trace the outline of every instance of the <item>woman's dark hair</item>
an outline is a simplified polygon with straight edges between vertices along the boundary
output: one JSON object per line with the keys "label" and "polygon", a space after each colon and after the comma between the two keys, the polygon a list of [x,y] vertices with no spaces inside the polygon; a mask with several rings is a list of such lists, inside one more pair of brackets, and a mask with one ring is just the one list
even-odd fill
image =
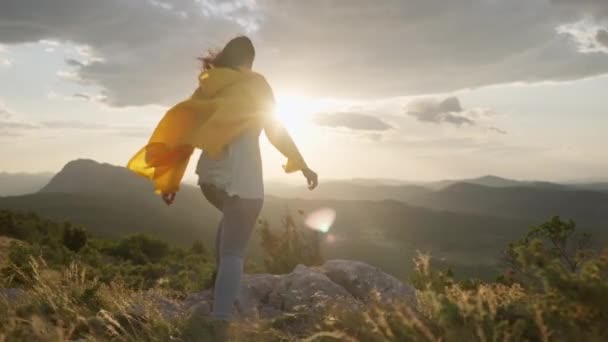
{"label": "woman's dark hair", "polygon": [[206,56],[198,59],[202,62],[203,70],[208,70],[212,68],[217,68],[222,67],[236,69],[241,66],[252,63],[255,57],[255,50],[252,42],[247,36],[238,36],[228,42],[224,48],[219,52],[209,51]]}

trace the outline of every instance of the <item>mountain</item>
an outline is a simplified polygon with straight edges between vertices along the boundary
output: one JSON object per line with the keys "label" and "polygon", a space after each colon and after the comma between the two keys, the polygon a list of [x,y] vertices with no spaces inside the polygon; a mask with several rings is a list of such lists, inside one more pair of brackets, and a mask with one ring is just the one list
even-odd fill
{"label": "mountain", "polygon": [[315,199],[357,200],[371,200],[375,201],[388,199],[408,202],[418,197],[433,192],[426,187],[417,185],[396,185],[374,184],[369,182],[331,181],[321,183],[319,187],[314,191],[310,191],[304,187],[273,183],[266,185],[266,192],[274,196],[286,198]]}
{"label": "mountain", "polygon": [[40,191],[44,193],[82,193],[91,192],[95,193],[140,192],[147,192],[154,191],[151,183],[143,178],[136,175],[125,168],[86,159],[79,159],[67,163],[60,172],[55,175]]}
{"label": "mountain", "polygon": [[444,189],[450,186],[455,184],[464,182],[472,184],[476,184],[491,187],[500,187],[517,186],[521,185],[521,182],[491,175],[487,175],[482,177],[470,179],[456,180],[444,180],[435,182],[425,183],[424,185],[429,188],[435,190],[439,190]]}
{"label": "mountain", "polygon": [[35,173],[31,174],[25,173],[8,173],[0,172],[0,196],[11,196],[34,193],[40,190],[43,186],[49,182],[53,174],[49,173]]}
{"label": "mountain", "polygon": [[422,185],[434,190],[442,190],[450,186],[460,183],[465,183],[497,188],[510,187],[528,187],[551,188],[559,188],[563,189],[567,188],[567,185],[541,181],[522,181],[509,179],[491,175],[487,175],[481,177],[469,179],[455,180],[444,180],[436,182],[425,183]]}
{"label": "mountain", "polygon": [[486,176],[480,178],[458,181],[443,181],[425,185],[375,185],[337,181],[321,184],[318,189],[312,192],[298,187],[275,184],[267,187],[267,193],[284,198],[355,200],[395,200],[419,207],[490,216],[541,220],[556,215],[591,224],[595,227],[606,220],[608,216],[608,194],[598,190],[599,186],[587,186],[592,190],[548,182],[521,182],[493,176]]}
{"label": "mountain", "polygon": [[81,159],[70,162],[43,187],[38,193],[12,197],[0,198],[0,209],[8,209],[26,211],[33,211],[45,217],[56,220],[64,220],[83,225],[96,234],[108,237],[115,237],[142,232],[154,236],[166,239],[181,245],[190,245],[195,239],[210,240],[219,219],[219,213],[206,202],[196,187],[184,186],[174,206],[168,208],[153,192],[153,188],[150,182],[121,167]]}
{"label": "mountain", "polygon": [[[299,223],[303,220],[298,211],[309,213],[324,207],[335,210],[337,217],[331,231],[333,238],[324,242],[323,249],[328,258],[354,258],[368,262],[396,275],[403,276],[412,269],[411,261],[417,250],[427,251],[440,258],[444,258],[464,275],[487,275],[498,266],[502,249],[507,243],[517,239],[530,226],[538,221],[504,218],[496,218],[473,214],[438,212],[430,209],[413,207],[401,201],[389,200],[284,199],[268,195],[261,216],[269,220],[274,229],[279,229],[284,215],[291,212]],[[149,182],[132,174],[123,168],[87,160],[78,160],[67,164],[38,194],[0,198],[0,208],[21,211],[32,211],[54,220],[66,220],[84,226],[95,235],[114,237],[137,233],[145,233],[179,245],[189,246],[194,240],[201,240],[211,247],[220,213],[209,205],[196,187],[183,186],[174,205],[168,207],[153,193]],[[394,189],[388,186],[375,194],[380,198],[383,191],[392,191],[395,196],[399,196],[399,189],[426,194],[428,189],[407,186]],[[255,236],[250,249],[253,258],[262,255]],[[360,197],[372,195],[375,187],[359,187]],[[344,192],[343,196],[356,195]]]}
{"label": "mountain", "polygon": [[[261,216],[269,220],[273,229],[279,229],[284,215],[290,212],[300,224],[305,219],[298,212],[311,213],[323,208],[330,208],[336,212],[336,220],[331,229],[332,238],[323,243],[323,250],[328,258],[346,258],[363,260],[401,277],[412,269],[411,261],[417,250],[428,252],[452,265],[460,274],[468,276],[487,276],[495,272],[500,263],[501,252],[507,244],[520,238],[531,225],[542,223],[554,215],[575,219],[581,228],[592,233],[598,242],[606,241],[608,233],[604,224],[608,214],[608,195],[597,192],[545,187],[492,187],[461,182],[438,191],[415,185],[377,185],[342,182],[321,183],[318,191],[310,192],[304,187],[270,186]],[[213,244],[219,212],[209,205],[196,186],[183,185],[174,204],[169,208],[155,195],[149,182],[123,168],[88,160],[78,160],[69,163],[37,194],[0,198],[0,209],[31,211],[55,220],[67,220],[84,226],[95,235],[114,237],[138,233],[145,233],[178,245],[189,246],[194,240],[201,240],[209,246]],[[258,243],[258,236],[254,236],[250,251],[252,257],[259,257],[261,253]],[[485,183],[500,184],[496,179],[485,178]]]}
{"label": "mountain", "polygon": [[444,210],[501,217],[520,218],[528,218],[537,220],[557,215],[596,227],[604,224],[608,218],[608,194],[592,191],[546,187],[506,187],[498,188],[466,183],[457,183],[442,190],[425,194],[413,200],[412,204],[438,210]]}
{"label": "mountain", "polygon": [[608,192],[608,182],[598,182],[594,183],[583,183],[571,184],[570,186],[574,188],[585,190],[596,191],[604,192]]}

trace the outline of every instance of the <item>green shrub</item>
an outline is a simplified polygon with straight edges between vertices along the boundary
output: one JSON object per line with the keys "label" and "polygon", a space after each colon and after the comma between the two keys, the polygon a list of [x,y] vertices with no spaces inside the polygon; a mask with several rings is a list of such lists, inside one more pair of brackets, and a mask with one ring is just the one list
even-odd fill
{"label": "green shrub", "polygon": [[276,231],[272,230],[268,221],[264,220],[260,220],[261,228],[259,231],[262,248],[265,254],[264,259],[264,268],[267,272],[277,274],[287,273],[293,270],[299,263],[308,266],[321,265],[324,261],[320,248],[321,238],[321,233],[315,230],[304,228],[300,225],[298,225],[291,214],[286,214],[282,220],[282,230]]}
{"label": "green shrub", "polygon": [[[263,320],[234,325],[230,333],[234,340],[265,341],[607,341],[608,334],[608,250],[591,249],[589,237],[578,233],[574,223],[556,217],[531,229],[523,239],[508,246],[506,253],[506,271],[493,283],[473,279],[457,280],[450,268],[436,269],[430,256],[419,254],[415,259],[415,271],[411,281],[417,289],[417,303],[413,305],[405,299],[387,304],[374,295],[368,305],[358,311],[329,304],[325,312],[314,315],[288,313],[270,321]],[[25,295],[10,303],[0,297],[0,340],[26,340],[45,341],[68,340],[164,341],[173,338],[193,341],[210,338],[213,328],[209,322],[183,317],[169,317],[161,313],[159,302],[167,302],[210,286],[214,267],[202,243],[187,250],[167,247],[164,243],[142,236],[130,237],[117,241],[90,238],[77,253],[64,247],[59,227],[28,215],[13,214],[11,221],[16,226],[38,227],[32,243],[14,242],[10,245],[8,256],[12,265],[2,270],[1,287],[22,287]],[[277,273],[289,271],[298,263],[317,264],[323,259],[314,245],[316,240],[297,226],[293,219],[286,217],[282,231],[273,232],[265,222],[260,233],[268,251],[265,267]]]}
{"label": "green shrub", "polygon": [[132,262],[138,264],[144,264],[150,262],[157,262],[167,256],[169,252],[169,247],[167,243],[159,240],[157,240],[142,234],[138,234],[121,240],[118,244],[108,251],[110,254]]}
{"label": "green shrub", "polygon": [[71,226],[68,222],[64,226],[62,234],[62,241],[64,246],[70,250],[77,253],[86,245],[87,241],[87,233],[83,228]]}

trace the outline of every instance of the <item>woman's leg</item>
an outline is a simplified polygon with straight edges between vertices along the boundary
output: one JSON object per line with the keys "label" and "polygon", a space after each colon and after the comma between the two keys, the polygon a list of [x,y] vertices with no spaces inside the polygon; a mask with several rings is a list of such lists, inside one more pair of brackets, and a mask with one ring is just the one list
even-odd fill
{"label": "woman's leg", "polygon": [[217,319],[229,320],[231,318],[233,306],[238,294],[243,269],[244,257],[247,245],[252,233],[263,203],[263,199],[243,199],[236,197],[230,197],[225,200],[223,210],[224,214],[220,240],[220,263],[214,287],[214,302],[212,316]]}
{"label": "woman's leg", "polygon": [[223,219],[221,219],[217,228],[215,241],[216,267],[216,273],[219,268],[220,260],[221,239],[222,226],[223,224]]}
{"label": "woman's leg", "polygon": [[[224,202],[227,197],[226,193],[212,184],[201,184],[200,187],[205,197],[211,205],[212,204],[216,209],[223,211]],[[221,234],[223,222],[222,218],[219,223],[216,231],[215,246],[215,257],[216,267],[213,273],[212,277],[212,281],[215,282],[219,268],[220,260],[221,238]]]}

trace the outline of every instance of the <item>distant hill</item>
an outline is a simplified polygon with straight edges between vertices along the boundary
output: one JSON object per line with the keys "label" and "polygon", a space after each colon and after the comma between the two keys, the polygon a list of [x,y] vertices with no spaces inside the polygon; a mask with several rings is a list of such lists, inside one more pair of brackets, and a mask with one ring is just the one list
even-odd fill
{"label": "distant hill", "polygon": [[[324,249],[328,258],[357,258],[373,264],[397,275],[404,275],[411,267],[411,260],[417,249],[431,252],[438,257],[445,258],[465,274],[484,275],[497,266],[501,249],[527,229],[534,221],[487,217],[476,215],[433,211],[428,209],[412,207],[400,201],[384,200],[326,200],[284,199],[268,196],[261,216],[270,220],[274,228],[279,228],[282,217],[288,211],[301,220],[297,210],[308,212],[327,207],[336,210],[337,219],[331,231],[335,236],[335,242],[325,242]],[[196,187],[183,186],[174,205],[167,208],[152,191],[148,182],[131,174],[123,168],[86,160],[79,160],[67,164],[39,194],[0,198],[0,209],[31,211],[55,220],[67,220],[84,226],[95,235],[114,237],[137,233],[145,233],[179,245],[188,246],[198,238],[211,247],[220,213],[209,205]],[[261,255],[254,238],[250,252],[255,257]],[[408,186],[414,192],[426,193],[430,190]],[[360,188],[369,195],[373,187]]]}
{"label": "distant hill", "polygon": [[[325,242],[324,251],[328,258],[357,258],[378,266],[393,274],[402,276],[412,269],[411,261],[417,250],[427,251],[439,258],[444,258],[464,274],[481,276],[488,273],[497,267],[501,250],[507,243],[517,239],[534,222],[530,221],[486,217],[475,215],[433,211],[428,209],[411,207],[399,201],[288,200],[267,196],[262,216],[270,220],[274,229],[279,228],[282,216],[288,211],[301,220],[297,211],[311,212],[320,208],[333,208],[337,214],[337,219],[330,232],[335,236],[335,242]],[[166,207],[157,197],[120,195],[105,193],[42,193],[16,197],[0,198],[0,209],[35,212],[42,216],[61,221],[67,220],[84,226],[95,235],[106,237],[115,237],[139,233],[144,233],[181,246],[189,246],[195,240],[201,240],[211,247],[219,216],[194,189],[183,189],[174,207]],[[249,251],[253,257],[261,255],[255,238]]]}
{"label": "distant hill", "polygon": [[[595,192],[546,187],[493,187],[460,182],[438,191],[415,185],[375,185],[364,182],[331,182],[322,184],[317,191],[311,192],[304,187],[269,186],[262,217],[270,220],[274,228],[280,228],[281,217],[288,211],[301,220],[297,210],[309,212],[322,208],[333,208],[338,216],[331,231],[336,241],[324,243],[324,251],[328,258],[345,258],[358,259],[376,265],[393,274],[403,276],[411,267],[411,260],[417,250],[431,252],[436,258],[443,258],[464,276],[487,276],[495,271],[499,264],[501,252],[508,243],[520,238],[530,225],[538,224],[555,215],[576,219],[582,230],[592,232],[599,241],[605,241],[608,234],[605,224],[608,213],[608,195]],[[123,168],[88,160],[79,160],[68,163],[38,194],[0,198],[0,209],[31,211],[55,220],[67,220],[84,226],[93,233],[102,236],[115,237],[138,233],[145,233],[175,244],[188,246],[195,240],[201,240],[211,247],[220,213],[207,203],[196,186],[183,185],[173,206],[168,207],[154,194],[150,183]],[[254,258],[261,255],[256,237],[249,251]],[[485,181],[494,184],[507,183],[486,177]]]}
{"label": "distant hill", "polygon": [[433,209],[480,214],[485,215],[503,217],[540,219],[557,215],[575,220],[581,223],[585,222],[594,226],[605,224],[608,218],[608,194],[592,191],[545,187],[508,187],[498,188],[466,183],[457,183],[440,191],[428,193],[413,200],[412,204]]}
{"label": "distant hill", "polygon": [[418,185],[367,185],[338,181],[321,184],[318,189],[312,192],[298,187],[275,184],[267,187],[267,193],[284,198],[355,200],[383,200],[387,199],[401,201],[411,205],[426,208],[491,216],[532,219],[537,220],[557,215],[596,225],[608,219],[608,193],[588,190],[547,182],[519,182],[492,176],[487,176],[478,179],[449,183],[442,183],[437,191]]}
{"label": "distant hill", "polygon": [[310,191],[304,187],[300,186],[285,185],[274,183],[266,185],[266,192],[271,195],[286,198],[315,199],[357,200],[386,200],[388,199],[408,202],[418,197],[432,192],[433,191],[423,186],[415,185],[390,185],[343,181],[332,181],[328,182],[322,182],[318,188],[314,191]]}
{"label": "distant hill", "polygon": [[460,183],[465,183],[497,188],[510,187],[528,187],[551,188],[559,188],[564,189],[569,186],[556,183],[537,181],[522,181],[509,179],[491,175],[487,175],[482,177],[468,179],[454,180],[441,180],[443,181],[425,183],[422,185],[434,190],[442,190],[450,186]]}
{"label": "distant hill", "polygon": [[487,175],[482,177],[470,179],[456,180],[444,180],[435,182],[425,183],[424,185],[429,188],[436,190],[440,190],[448,187],[457,183],[466,182],[466,183],[475,184],[491,187],[500,187],[517,186],[522,184],[518,181],[512,180],[491,175]]}
{"label": "distant hill", "polygon": [[56,192],[102,192],[106,193],[133,192],[150,192],[153,188],[151,184],[143,178],[136,175],[125,168],[86,159],[79,159],[67,163],[60,172],[55,175],[40,191],[45,193]]}
{"label": "distant hill", "polygon": [[595,183],[583,183],[571,184],[570,186],[574,188],[585,190],[595,191],[608,192],[608,182],[597,182]]}
{"label": "distant hill", "polygon": [[38,192],[43,186],[49,182],[53,175],[52,173],[35,173],[31,174],[25,173],[10,173],[0,172],[0,196],[12,196],[33,193]]}

